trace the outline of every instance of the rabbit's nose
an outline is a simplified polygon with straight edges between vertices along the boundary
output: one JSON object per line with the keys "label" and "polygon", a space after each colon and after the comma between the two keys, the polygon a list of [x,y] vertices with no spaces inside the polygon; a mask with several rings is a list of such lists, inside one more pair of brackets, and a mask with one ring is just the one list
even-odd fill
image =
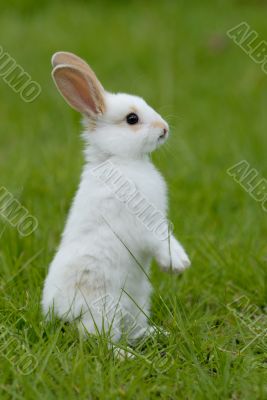
{"label": "rabbit's nose", "polygon": [[165,126],[162,130],[162,135],[160,136],[165,137],[166,136],[168,132],[168,128],[166,127]]}
{"label": "rabbit's nose", "polygon": [[165,126],[162,130],[162,135],[161,133],[160,138],[165,138],[166,134],[167,136],[168,130]]}
{"label": "rabbit's nose", "polygon": [[163,128],[163,135],[165,136],[166,135],[168,131],[167,128]]}

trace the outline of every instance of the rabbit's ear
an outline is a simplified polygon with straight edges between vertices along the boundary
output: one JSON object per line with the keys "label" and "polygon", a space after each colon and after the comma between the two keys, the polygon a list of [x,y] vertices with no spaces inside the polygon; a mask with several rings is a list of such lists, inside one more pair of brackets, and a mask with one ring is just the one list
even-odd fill
{"label": "rabbit's ear", "polygon": [[87,68],[91,70],[88,64],[82,59],[76,55],[72,53],[68,52],[64,52],[63,51],[59,52],[56,52],[52,57],[51,61],[53,68],[54,68],[59,65],[71,65],[76,66],[82,69],[84,68],[88,69]]}
{"label": "rabbit's ear", "polygon": [[90,68],[86,69],[71,65],[64,64],[60,64],[53,69],[52,76],[59,91],[71,107],[78,111],[91,117],[94,117],[99,114],[103,114],[105,110],[104,90],[93,72]]}
{"label": "rabbit's ear", "polygon": [[[61,51],[62,52],[56,52],[52,57],[51,61],[53,68],[54,68],[59,65],[66,65],[75,66],[82,70],[86,73],[87,72],[95,77],[95,81],[97,78],[94,72],[87,63],[87,62],[82,59],[76,55],[74,54],[69,52],[65,52]],[[98,85],[102,87],[103,92],[104,90],[100,82],[98,80]]]}
{"label": "rabbit's ear", "polygon": [[82,66],[80,65],[87,66],[87,63],[79,57],[74,54],[73,53],[60,51],[61,52],[56,52],[52,57],[51,61],[53,68],[60,64],[64,64]]}

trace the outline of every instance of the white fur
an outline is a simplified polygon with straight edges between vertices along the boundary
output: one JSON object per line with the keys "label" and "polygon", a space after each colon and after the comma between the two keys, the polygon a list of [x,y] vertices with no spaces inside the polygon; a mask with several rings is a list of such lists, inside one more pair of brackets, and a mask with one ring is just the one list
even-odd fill
{"label": "white fur", "polygon": [[[147,314],[149,316],[151,287],[148,277],[151,260],[154,257],[163,269],[180,272],[190,265],[189,259],[182,247],[172,235],[169,239],[160,240],[139,221],[127,208],[123,202],[119,201],[109,188],[92,173],[93,169],[108,159],[124,176],[133,181],[138,189],[158,210],[167,216],[167,189],[164,179],[148,158],[150,153],[166,140],[158,137],[162,135],[160,124],[168,129],[167,123],[139,97],[123,94],[111,94],[105,92],[105,101],[106,111],[96,118],[96,126],[90,129],[90,119],[84,119],[85,131],[83,135],[86,142],[85,154],[86,160],[79,187],[73,202],[58,250],[50,266],[48,275],[45,282],[42,303],[44,313],[48,314],[52,308],[58,317],[70,321],[79,318],[81,328],[91,333],[109,329],[113,340],[118,341],[122,333],[121,309],[133,316],[138,326],[145,332],[147,328]],[[125,116],[134,109],[137,113],[141,122],[137,129],[126,123]],[[107,295],[118,305],[117,309],[108,310],[104,300],[94,305],[99,298],[103,298]],[[140,335],[135,333],[132,338]]]}

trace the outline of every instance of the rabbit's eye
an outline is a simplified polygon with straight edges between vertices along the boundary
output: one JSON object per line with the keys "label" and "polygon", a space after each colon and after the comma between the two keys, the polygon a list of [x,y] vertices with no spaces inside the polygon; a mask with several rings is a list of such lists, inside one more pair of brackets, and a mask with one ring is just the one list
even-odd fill
{"label": "rabbit's eye", "polygon": [[127,115],[126,119],[128,124],[132,125],[138,123],[139,119],[137,114],[133,113],[131,113]]}

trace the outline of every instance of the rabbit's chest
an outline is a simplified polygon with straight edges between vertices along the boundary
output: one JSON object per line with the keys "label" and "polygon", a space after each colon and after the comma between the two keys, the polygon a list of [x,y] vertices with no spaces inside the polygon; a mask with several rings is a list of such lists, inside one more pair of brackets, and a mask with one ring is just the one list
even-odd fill
{"label": "rabbit's chest", "polygon": [[129,199],[130,203],[137,202],[141,205],[142,202],[145,207],[146,204],[151,206],[165,213],[167,206],[167,188],[165,182],[163,178],[157,170],[153,168],[143,168],[142,170],[133,172],[128,174],[129,178],[133,183],[134,191]]}

